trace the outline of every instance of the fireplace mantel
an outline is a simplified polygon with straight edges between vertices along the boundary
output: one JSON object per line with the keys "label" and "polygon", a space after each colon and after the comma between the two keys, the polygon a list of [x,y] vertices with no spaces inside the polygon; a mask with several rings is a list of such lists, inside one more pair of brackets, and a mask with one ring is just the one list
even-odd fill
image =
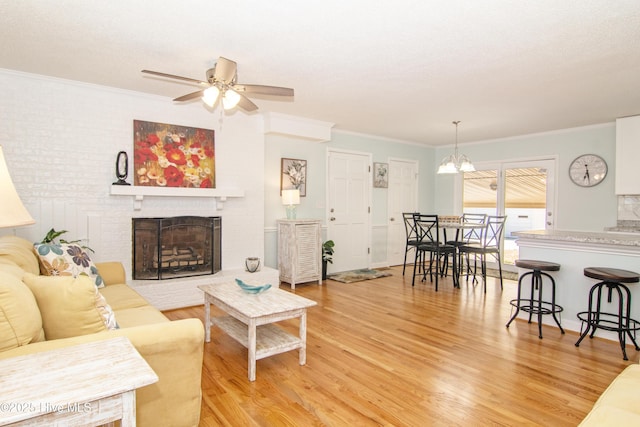
{"label": "fireplace mantel", "polygon": [[195,197],[214,198],[217,210],[222,210],[224,206],[224,202],[230,197],[244,197],[244,191],[236,189],[218,189],[196,188],[157,187],[156,187],[141,186],[111,185],[110,195],[114,196],[134,196],[134,210],[141,210],[144,197]]}

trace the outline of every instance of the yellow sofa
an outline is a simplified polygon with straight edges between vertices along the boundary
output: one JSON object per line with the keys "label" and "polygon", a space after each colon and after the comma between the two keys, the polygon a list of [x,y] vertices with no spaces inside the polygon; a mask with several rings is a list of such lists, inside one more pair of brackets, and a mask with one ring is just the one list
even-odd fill
{"label": "yellow sofa", "polygon": [[[41,274],[38,259],[31,242],[14,236],[0,237],[0,285],[7,284],[0,291],[0,333],[0,343],[6,346],[0,353],[0,359],[35,353],[78,344],[121,336],[127,337],[159,377],[159,382],[136,390],[136,414],[138,426],[198,426],[201,407],[201,381],[204,335],[203,323],[198,319],[185,319],[171,322],[159,311],[146,302],[138,293],[125,284],[125,272],[121,263],[113,262],[96,264],[106,286],[99,291],[112,309],[119,328],[57,339],[46,339],[46,328],[42,326],[41,332],[25,334],[17,332],[18,338],[11,336],[14,330],[20,331],[20,325],[15,326],[15,319],[25,315],[24,304],[11,303],[8,293],[15,292],[32,299],[28,294],[26,283],[38,278],[32,276]],[[15,312],[13,325],[9,319],[11,310]],[[28,317],[37,318],[40,313],[36,312]],[[31,323],[31,319],[27,319],[22,323]],[[18,344],[12,346],[12,340]],[[40,302],[35,307],[43,306]]]}
{"label": "yellow sofa", "polygon": [[589,413],[579,425],[581,427],[595,426],[599,427],[604,426],[614,426],[618,427],[631,426],[640,426],[640,398],[638,392],[640,385],[640,364],[633,364],[624,369],[613,381],[598,399]]}

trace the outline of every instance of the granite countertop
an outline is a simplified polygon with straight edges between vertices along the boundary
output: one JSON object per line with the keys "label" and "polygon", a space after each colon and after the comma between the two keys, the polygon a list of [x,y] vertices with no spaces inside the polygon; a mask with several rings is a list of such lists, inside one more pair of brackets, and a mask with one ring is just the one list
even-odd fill
{"label": "granite countertop", "polygon": [[511,234],[521,239],[522,238],[542,240],[561,241],[579,243],[601,244],[627,246],[636,246],[640,247],[640,233],[602,232],[572,231],[568,230],[533,230],[514,232]]}

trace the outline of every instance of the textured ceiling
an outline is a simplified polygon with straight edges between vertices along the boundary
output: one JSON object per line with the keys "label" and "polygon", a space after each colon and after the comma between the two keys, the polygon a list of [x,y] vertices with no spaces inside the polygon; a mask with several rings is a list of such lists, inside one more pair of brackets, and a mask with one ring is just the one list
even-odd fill
{"label": "textured ceiling", "polygon": [[640,114],[640,0],[547,0],[525,1],[503,0],[388,0],[286,0],[274,1],[154,0],[100,1],[78,0],[1,0],[0,35],[4,47],[0,52],[0,67],[166,96],[169,104],[173,98],[195,90],[191,85],[144,76],[139,70],[148,69],[200,79],[220,55],[238,62],[239,82],[294,87],[296,99],[286,102],[254,98],[261,111],[272,111],[336,123],[334,128],[436,146],[454,142],[453,120],[461,120],[458,140],[462,143],[609,122],[620,116]]}

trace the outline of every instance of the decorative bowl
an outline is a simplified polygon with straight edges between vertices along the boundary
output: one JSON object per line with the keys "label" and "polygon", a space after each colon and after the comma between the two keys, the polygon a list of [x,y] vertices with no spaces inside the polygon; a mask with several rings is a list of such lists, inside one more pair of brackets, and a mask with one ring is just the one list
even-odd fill
{"label": "decorative bowl", "polygon": [[237,284],[244,292],[252,294],[258,294],[263,292],[271,288],[271,284],[266,284],[261,286],[257,286],[249,285],[245,283],[241,280],[239,279],[235,279],[235,280]]}

